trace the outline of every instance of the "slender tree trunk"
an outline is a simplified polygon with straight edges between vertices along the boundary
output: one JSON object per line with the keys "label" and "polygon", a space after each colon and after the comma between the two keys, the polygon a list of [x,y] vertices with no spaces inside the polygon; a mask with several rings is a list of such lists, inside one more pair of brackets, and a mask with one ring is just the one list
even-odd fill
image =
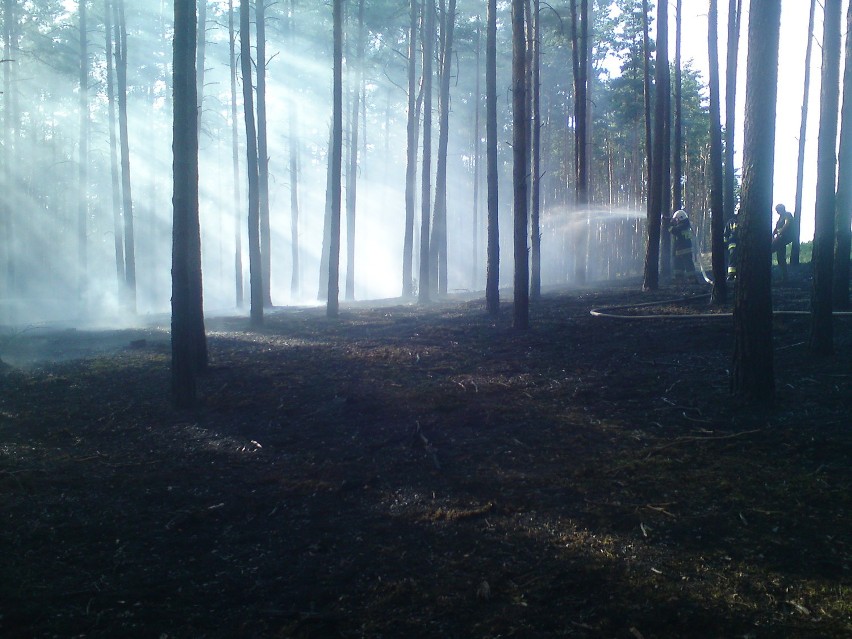
{"label": "slender tree trunk", "polygon": [[121,160],[123,216],[124,222],[124,245],[127,304],[132,311],[136,311],[136,271],[133,203],[131,187],[129,141],[127,105],[127,37],[124,6],[124,0],[117,0],[113,3],[116,55],[116,73],[118,94],[120,154]]}
{"label": "slender tree trunk", "polygon": [[79,115],[80,119],[79,136],[78,187],[78,223],[77,228],[79,280],[78,289],[81,297],[85,294],[88,284],[88,262],[87,239],[88,213],[88,161],[89,113],[88,87],[89,67],[87,22],[87,0],[80,0],[79,5],[80,58],[79,77]]}
{"label": "slender tree trunk", "polygon": [[718,11],[717,0],[710,0],[708,19],[709,82],[710,98],[710,196],[713,287],[710,300],[715,304],[724,304],[727,299],[727,293],[725,248],[723,238],[725,222],[724,215],[722,161],[722,146],[719,83],[718,42]]}
{"label": "slender tree trunk", "polygon": [[513,182],[514,204],[514,296],[513,325],[515,329],[524,330],[529,328],[529,261],[527,240],[528,228],[528,208],[527,177],[529,166],[527,155],[526,49],[524,15],[524,0],[512,0],[513,67]]}
{"label": "slender tree trunk", "polygon": [[[10,160],[13,156],[13,129],[17,128],[12,113],[12,55],[13,25],[16,19],[15,10],[17,3],[12,0],[3,0],[3,91],[2,96],[3,104],[2,163],[3,193],[9,194],[12,189],[12,174]],[[12,295],[15,285],[15,242],[13,208],[8,197],[0,198],[0,215],[2,215],[3,241],[3,267],[5,271],[2,277],[2,283],[6,289],[0,288],[0,294]]]}
{"label": "slender tree trunk", "polygon": [[434,223],[430,245],[430,260],[433,265],[433,271],[437,276],[437,290],[440,295],[446,295],[447,290],[447,158],[449,137],[450,83],[452,71],[453,40],[456,11],[456,0],[449,0],[449,8],[444,14],[442,27],[444,47],[441,58],[440,115],[434,210]]}
{"label": "slender tree trunk", "polygon": [[108,124],[110,148],[111,187],[112,195],[114,246],[119,297],[124,294],[125,286],[125,263],[123,241],[123,224],[121,210],[121,193],[118,154],[118,145],[115,121],[116,119],[112,37],[111,5],[110,0],[104,0],[106,83],[108,106]]}
{"label": "slender tree trunk", "polygon": [[838,187],[836,197],[836,238],[833,285],[833,305],[839,310],[848,311],[850,306],[849,286],[850,282],[850,246],[852,246],[852,36],[852,3],[847,12],[846,26],[845,63],[843,85],[843,102],[841,120],[840,145],[838,163]]}
{"label": "slender tree trunk", "polygon": [[735,394],[753,401],[771,401],[775,391],[772,337],[772,311],[770,281],[771,254],[769,230],[771,223],[780,22],[781,4],[775,0],[751,0],[748,36],[748,55],[744,129],[742,205],[738,220],[738,249],[740,264],[734,307],[735,344],[731,374],[731,388]]}
{"label": "slender tree trunk", "polygon": [[416,39],[419,14],[419,6],[417,0],[410,0],[410,14],[407,68],[408,78],[407,143],[405,197],[405,214],[403,252],[403,272],[402,293],[403,297],[411,297],[414,293],[413,270],[413,247],[417,157],[418,119],[416,109],[416,62],[417,46]]}
{"label": "slender tree trunk", "polygon": [[193,333],[196,326],[193,319],[193,275],[190,271],[197,264],[190,255],[193,250],[192,232],[199,225],[191,220],[198,217],[198,142],[195,57],[195,0],[174,0],[175,23],[173,72],[174,96],[173,156],[174,189],[173,194],[172,302],[171,342],[172,348],[171,386],[173,402],[177,408],[191,408],[196,402],[196,347],[199,339]]}
{"label": "slender tree trunk", "polygon": [[197,124],[199,131],[199,139],[201,134],[201,126],[203,114],[203,104],[205,73],[206,43],[207,1],[208,0],[198,0],[197,29],[197,37],[196,74],[198,115]]}
{"label": "slender tree trunk", "polygon": [[327,300],[327,316],[331,318],[339,316],[339,265],[340,243],[342,149],[343,131],[343,102],[342,97],[343,35],[342,0],[333,0],[333,45],[334,49],[333,72],[333,112],[332,139],[330,159],[331,199],[330,239],[329,246],[329,269]]}
{"label": "slender tree trunk", "polygon": [[421,224],[420,247],[420,264],[419,273],[420,277],[418,298],[420,303],[426,303],[430,301],[431,293],[429,284],[430,272],[430,222],[431,180],[432,118],[432,68],[433,48],[435,36],[435,8],[432,0],[427,0],[424,5],[424,24],[423,63],[422,67],[424,99],[423,114],[423,160],[421,186]]}
{"label": "slender tree trunk", "polygon": [[266,38],[265,34],[266,18],[265,0],[255,0],[255,15],[257,42],[257,59],[256,63],[257,79],[256,93],[257,97],[257,155],[258,165],[260,242],[262,278],[263,286],[263,304],[268,307],[272,307],[271,288],[271,238],[269,188],[269,159],[267,137],[266,78]]}
{"label": "slender tree trunk", "polygon": [[682,35],[682,0],[677,0],[676,4],[675,63],[674,104],[673,160],[673,202],[672,209],[682,209],[685,205],[683,198],[683,163],[682,159],[683,145],[683,112],[682,89],[681,53]]}
{"label": "slender tree trunk", "polygon": [[500,255],[499,238],[497,124],[496,42],[497,6],[496,0],[488,0],[487,10],[486,45],[486,140],[487,168],[487,200],[488,204],[487,241],[486,305],[489,315],[496,316],[499,312],[499,259]]}
{"label": "slender tree trunk", "polygon": [[349,164],[347,175],[346,196],[347,246],[347,268],[345,284],[345,299],[350,301],[355,299],[355,230],[357,195],[359,144],[359,117],[364,54],[364,0],[358,0],[358,23],[355,58],[355,76],[352,83],[354,91],[352,98],[350,126]]}
{"label": "slender tree trunk", "polygon": [[735,171],[734,164],[735,142],[736,104],[736,88],[742,0],[729,0],[727,41],[725,130],[724,131],[724,170],[723,195],[724,217],[725,223],[735,215]]}
{"label": "slender tree trunk", "polygon": [[533,24],[532,51],[531,88],[532,92],[531,103],[532,110],[531,119],[532,124],[531,129],[531,208],[530,212],[531,220],[531,269],[530,296],[534,301],[541,297],[541,241],[540,218],[541,194],[540,155],[541,141],[540,72],[541,44],[540,21],[540,0],[533,0],[532,15]]}
{"label": "slender tree trunk", "polygon": [[811,0],[809,16],[808,35],[805,56],[805,69],[803,94],[797,162],[797,179],[794,210],[795,234],[791,249],[791,264],[798,265],[800,261],[800,239],[804,177],[805,152],[810,88],[810,71],[814,34],[814,28],[816,0]]}
{"label": "slender tree trunk", "polygon": [[668,21],[667,2],[658,2],[657,24],[658,28],[655,77],[656,82],[655,95],[654,125],[652,151],[652,165],[649,170],[649,200],[647,226],[648,238],[645,259],[643,289],[648,290],[657,290],[659,285],[660,249],[664,199],[664,176],[666,149],[664,144],[667,92],[665,88],[667,84],[668,57],[667,52],[668,46],[667,27]]}
{"label": "slender tree trunk", "polygon": [[671,75],[668,61],[665,66],[664,81],[661,88],[665,95],[664,102],[665,111],[663,129],[662,148],[662,184],[661,253],[660,266],[662,276],[667,279],[671,277],[672,239],[670,232],[672,212],[672,157],[671,150],[672,144],[671,115]]}
{"label": "slender tree trunk", "polygon": [[811,351],[819,357],[833,354],[833,327],[832,284],[835,241],[836,185],[836,169],[837,115],[839,111],[840,60],[841,54],[841,0],[824,0],[824,23],[820,117],[818,145],[817,176],[814,241],[813,252],[813,282],[810,345]]}
{"label": "slender tree trunk", "polygon": [[[295,299],[299,298],[301,286],[299,228],[300,207],[299,202],[300,141],[297,105],[296,101],[291,96],[288,107],[289,149],[290,197],[291,219],[291,260],[292,264],[291,281],[291,298]],[[295,0],[291,0],[290,4],[289,31],[291,47],[295,50],[296,45],[295,30]]]}
{"label": "slender tree trunk", "polygon": [[574,74],[574,124],[576,192],[575,206],[579,216],[579,230],[576,241],[575,279],[579,285],[586,282],[586,263],[587,221],[589,198],[587,135],[587,90],[588,86],[587,69],[587,45],[589,34],[588,13],[588,0],[580,0],[580,11],[578,17],[577,0],[571,0],[571,22],[572,58]]}
{"label": "slender tree trunk", "polygon": [[242,251],[242,217],[240,212],[242,205],[240,185],[239,141],[237,103],[237,92],[236,35],[234,25],[234,17],[233,0],[228,0],[229,53],[230,75],[232,154],[234,205],[234,231],[235,249],[234,253],[235,295],[235,301],[237,308],[242,308],[244,301]]}
{"label": "slender tree trunk", "polygon": [[262,326],[264,319],[263,275],[261,258],[259,172],[258,161],[257,132],[255,124],[254,111],[250,33],[250,3],[246,1],[240,3],[240,50],[244,115],[246,134],[248,202],[248,236],[250,291],[250,324],[254,327]]}
{"label": "slender tree trunk", "polygon": [[319,287],[317,297],[318,301],[327,301],[329,281],[329,267],[331,236],[332,212],[332,171],[333,165],[332,161],[334,138],[333,118],[332,124],[329,128],[329,133],[327,153],[326,186],[322,241],[319,270]]}
{"label": "slender tree trunk", "polygon": [[472,249],[471,288],[475,291],[478,282],[479,248],[480,177],[481,173],[481,136],[480,125],[481,103],[481,30],[480,17],[477,15],[476,40],[476,46],[475,50],[476,64],[475,86],[473,99],[474,111],[474,124],[473,128],[474,140],[473,150],[474,154],[473,200],[472,219]]}
{"label": "slender tree trunk", "polygon": [[[644,100],[645,144],[645,153],[646,167],[649,183],[653,159],[652,152],[652,133],[651,104],[652,88],[651,84],[650,63],[649,18],[650,10],[649,12],[648,0],[642,0],[643,10],[642,27],[643,25],[643,76]],[[651,214],[649,208],[648,217],[650,218]],[[650,204],[650,198],[647,203]]]}

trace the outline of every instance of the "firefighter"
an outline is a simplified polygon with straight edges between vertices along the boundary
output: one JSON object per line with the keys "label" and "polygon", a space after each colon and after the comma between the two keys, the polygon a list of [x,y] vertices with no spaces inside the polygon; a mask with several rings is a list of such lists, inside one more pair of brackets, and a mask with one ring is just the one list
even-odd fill
{"label": "firefighter", "polygon": [[673,281],[686,283],[695,281],[695,272],[692,254],[692,232],[690,223],[687,213],[681,209],[675,212],[669,229],[673,237]]}
{"label": "firefighter", "polygon": [[771,250],[775,253],[781,273],[783,283],[787,281],[787,272],[786,249],[787,245],[792,243],[794,239],[794,230],[795,224],[793,216],[789,211],[787,211],[784,204],[778,204],[775,209],[779,216],[773,231]]}
{"label": "firefighter", "polygon": [[723,240],[727,248],[728,263],[727,270],[727,280],[730,282],[735,282],[737,278],[737,245],[738,237],[737,222],[738,208],[733,216],[728,222],[725,227],[723,235]]}

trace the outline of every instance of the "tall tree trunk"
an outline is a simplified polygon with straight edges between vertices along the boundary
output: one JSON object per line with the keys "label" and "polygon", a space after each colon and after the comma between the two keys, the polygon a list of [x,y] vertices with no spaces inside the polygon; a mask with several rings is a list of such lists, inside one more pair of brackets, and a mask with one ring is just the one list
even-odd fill
{"label": "tall tree trunk", "polygon": [[514,214],[514,292],[513,325],[515,329],[525,330],[529,328],[529,261],[527,240],[528,228],[528,197],[526,180],[529,167],[527,155],[526,49],[524,15],[524,0],[512,0],[513,66],[513,172]]}
{"label": "tall tree trunk", "polygon": [[805,152],[810,88],[810,70],[813,44],[816,0],[811,0],[809,16],[808,33],[805,57],[805,68],[804,83],[797,162],[797,178],[794,213],[795,235],[791,250],[791,264],[798,265],[800,261],[800,240],[804,175]]}
{"label": "tall tree trunk", "polygon": [[668,61],[665,66],[664,79],[661,89],[665,93],[664,104],[665,110],[662,143],[662,158],[663,166],[661,172],[662,177],[661,257],[660,263],[661,273],[664,278],[670,278],[672,271],[672,237],[669,231],[671,226],[672,209],[671,202],[672,198],[671,143],[672,138],[671,121],[671,75]]}
{"label": "tall tree trunk", "polygon": [[734,304],[734,323],[735,341],[731,377],[731,389],[735,394],[753,401],[771,401],[775,388],[772,337],[772,311],[770,282],[771,250],[768,230],[771,226],[777,89],[781,7],[777,0],[751,0],[748,34],[748,56],[744,130],[742,203],[738,221],[738,247],[740,266]]}
{"label": "tall tree trunk", "polygon": [[[3,132],[2,159],[2,192],[8,194],[12,189],[11,159],[13,155],[13,129],[17,128],[12,113],[12,55],[13,25],[15,21],[15,8],[17,4],[14,0],[3,0],[3,91],[2,95],[3,105]],[[0,215],[2,215],[3,241],[3,260],[2,267],[5,271],[2,276],[2,285],[6,288],[0,287],[1,294],[12,295],[15,285],[15,243],[13,209],[8,197],[0,198]]]}
{"label": "tall tree trunk", "polygon": [[[652,92],[650,68],[650,49],[649,28],[650,10],[649,12],[648,0],[642,0],[643,10],[642,24],[643,30],[643,72],[644,104],[645,142],[645,154],[646,168],[649,183],[653,159],[652,150],[652,133],[651,102]],[[648,217],[650,218],[650,209],[648,209]],[[648,199],[648,205],[650,205],[650,199]]]}
{"label": "tall tree trunk", "polygon": [[587,68],[587,45],[589,34],[588,13],[588,0],[580,0],[580,11],[578,17],[577,0],[571,0],[571,27],[572,57],[574,76],[574,109],[575,193],[575,207],[579,215],[580,230],[577,234],[576,242],[575,279],[580,285],[586,281],[586,244],[588,230],[586,224],[588,212],[589,197],[587,137],[587,91],[588,85]]}
{"label": "tall tree trunk", "polygon": [[230,77],[232,154],[234,206],[234,238],[235,244],[234,257],[235,291],[235,301],[237,308],[242,308],[244,300],[242,252],[242,217],[240,212],[242,205],[240,189],[239,142],[236,80],[237,76],[236,53],[236,37],[234,25],[234,17],[233,0],[228,0],[229,53]]}
{"label": "tall tree trunk", "polygon": [[417,48],[416,39],[419,14],[419,6],[417,0],[410,0],[410,14],[407,69],[408,79],[407,141],[405,199],[405,213],[403,251],[403,272],[402,293],[403,297],[411,297],[414,293],[413,270],[413,248],[417,157],[418,119],[416,109],[416,60]]}
{"label": "tall tree trunk", "polygon": [[471,288],[475,291],[478,282],[479,254],[480,177],[481,173],[481,136],[480,125],[481,103],[481,28],[480,17],[477,15],[476,40],[476,46],[475,51],[476,63],[475,86],[473,99],[474,113],[473,135],[474,139],[473,149],[474,155],[473,159],[474,165],[473,190],[472,228],[471,242],[472,242]]}
{"label": "tall tree trunk", "polygon": [[113,216],[114,247],[119,297],[124,294],[125,286],[125,263],[123,243],[123,224],[121,210],[121,194],[116,126],[116,118],[113,58],[111,8],[110,0],[104,0],[106,83],[108,106],[108,123],[110,150],[111,185]]}
{"label": "tall tree trunk", "polygon": [[[300,294],[301,285],[299,230],[299,219],[300,215],[299,194],[300,144],[297,103],[291,96],[288,107],[289,150],[290,196],[291,220],[291,260],[292,264],[291,281],[291,298],[296,299]],[[291,0],[290,4],[289,31],[291,47],[295,50],[296,45],[295,30],[295,0]]]}
{"label": "tall tree trunk", "polygon": [[198,113],[197,123],[200,138],[203,113],[203,104],[205,73],[206,45],[207,0],[198,0],[197,29],[197,33],[196,40],[197,44],[196,65],[196,85]]}
{"label": "tall tree trunk", "polygon": [[364,45],[364,0],[358,0],[358,24],[355,48],[355,76],[352,83],[354,92],[352,97],[350,128],[349,163],[347,175],[346,194],[347,246],[347,268],[345,284],[345,300],[355,300],[355,230],[357,195],[359,144],[359,116],[361,92],[361,78],[363,73]]}
{"label": "tall tree trunk", "polygon": [[256,48],[257,52],[256,70],[257,74],[257,141],[259,217],[261,250],[261,262],[263,289],[263,304],[268,307],[272,307],[271,288],[271,238],[269,188],[269,159],[267,137],[266,76],[266,42],[265,29],[266,23],[265,0],[255,0],[255,15],[257,42]]}
{"label": "tall tree trunk", "polygon": [[540,218],[541,193],[540,156],[541,139],[540,74],[541,43],[540,22],[540,0],[533,0],[532,13],[532,51],[531,88],[532,92],[531,103],[532,110],[531,117],[531,168],[530,172],[531,180],[531,208],[530,212],[531,220],[531,263],[530,296],[534,301],[541,297],[541,241]]}
{"label": "tall tree trunk", "polygon": [[262,326],[264,319],[263,275],[261,258],[259,180],[257,137],[254,114],[250,33],[250,3],[246,1],[240,3],[240,50],[244,115],[246,135],[248,202],[248,236],[250,291],[250,324],[254,327]]}
{"label": "tall tree trunk", "polygon": [[711,233],[713,285],[711,300],[713,304],[724,304],[727,299],[726,264],[725,248],[723,238],[725,222],[724,214],[721,119],[720,111],[718,45],[718,11],[717,0],[710,0],[708,19],[709,83],[710,97],[710,185]]}
{"label": "tall tree trunk", "polygon": [[450,0],[448,9],[443,17],[442,38],[444,46],[441,56],[441,71],[439,136],[437,161],[434,212],[433,217],[434,223],[430,245],[430,260],[433,266],[433,271],[437,276],[437,290],[440,295],[446,295],[447,290],[447,158],[449,137],[450,83],[452,72],[453,38],[456,13],[456,0]]}
{"label": "tall tree trunk", "polygon": [[87,21],[87,0],[80,0],[79,5],[80,64],[79,71],[79,116],[80,120],[79,135],[78,186],[78,221],[77,230],[79,279],[78,290],[81,297],[85,294],[88,283],[88,262],[87,239],[88,213],[88,161],[89,113],[88,87],[89,67]]}
{"label": "tall tree trunk", "polygon": [[333,116],[330,161],[331,165],[330,172],[331,209],[330,226],[327,300],[326,315],[331,318],[337,317],[339,312],[339,262],[340,246],[342,149],[343,135],[343,83],[342,78],[343,68],[343,31],[342,0],[333,0]]}
{"label": "tall tree trunk", "polygon": [[852,36],[852,3],[847,11],[847,19],[843,89],[843,102],[841,120],[840,145],[838,163],[838,185],[836,197],[836,238],[834,262],[833,293],[834,306],[839,310],[848,311],[850,306],[850,246],[852,246]]}
{"label": "tall tree trunk", "polygon": [[420,303],[429,303],[431,294],[429,283],[430,273],[430,223],[431,179],[432,117],[432,79],[433,69],[432,62],[435,33],[435,10],[434,3],[430,0],[425,0],[424,11],[423,62],[422,66],[424,98],[423,113],[423,158],[421,186],[421,219],[419,285],[418,299]]}
{"label": "tall tree trunk", "polygon": [[487,165],[487,204],[488,208],[487,231],[487,263],[486,286],[486,304],[488,313],[495,317],[499,312],[499,258],[500,254],[499,239],[497,125],[496,53],[497,17],[497,0],[488,0],[487,10],[486,45],[486,143]]}
{"label": "tall tree trunk", "polygon": [[333,164],[332,160],[334,139],[333,117],[329,131],[327,154],[326,183],[322,241],[319,269],[319,287],[317,297],[318,301],[327,301],[329,281],[329,266],[331,235],[332,211],[332,172]]}
{"label": "tall tree trunk", "polygon": [[116,70],[119,117],[119,131],[122,183],[122,211],[124,222],[124,245],[127,304],[132,311],[136,311],[136,271],[133,203],[131,185],[127,102],[127,36],[124,6],[124,0],[116,0],[113,4],[116,54]]}
{"label": "tall tree trunk", "polygon": [[819,136],[818,143],[817,177],[813,255],[813,280],[810,349],[817,356],[831,355],[833,351],[833,328],[832,285],[835,238],[836,189],[836,171],[837,115],[839,111],[840,60],[841,54],[841,0],[825,0]]}
{"label": "tall tree trunk", "polygon": [[173,67],[174,79],[173,174],[174,178],[173,193],[172,303],[171,341],[172,347],[171,387],[173,402],[177,408],[191,408],[196,402],[196,370],[198,336],[194,335],[196,324],[193,317],[193,308],[198,301],[192,299],[194,294],[192,269],[201,264],[192,257],[194,243],[191,236],[198,227],[198,142],[195,55],[195,0],[174,0],[175,17]]}
{"label": "tall tree trunk", "polygon": [[726,75],[726,88],[725,97],[726,101],[724,139],[724,166],[723,191],[724,221],[728,221],[735,215],[735,172],[734,165],[735,143],[737,69],[741,18],[742,0],[729,0],[728,17]]}
{"label": "tall tree trunk", "polygon": [[682,0],[677,0],[676,5],[675,59],[674,106],[673,157],[672,175],[673,179],[673,202],[671,208],[675,210],[684,208],[685,204],[683,198],[683,163],[682,159],[683,147],[683,112],[682,89],[681,53],[682,37]]}
{"label": "tall tree trunk", "polygon": [[667,92],[665,88],[667,84],[668,56],[668,40],[667,27],[668,21],[667,2],[659,2],[657,17],[657,45],[656,55],[654,125],[652,148],[652,165],[649,170],[649,199],[647,224],[648,240],[645,258],[643,290],[656,290],[659,286],[660,247],[664,200],[664,176],[666,149],[664,144]]}

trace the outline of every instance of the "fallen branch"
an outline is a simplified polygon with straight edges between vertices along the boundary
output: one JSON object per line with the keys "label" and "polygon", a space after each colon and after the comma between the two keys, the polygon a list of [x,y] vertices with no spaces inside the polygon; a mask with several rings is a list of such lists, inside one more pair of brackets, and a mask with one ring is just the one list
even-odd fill
{"label": "fallen branch", "polygon": [[663,450],[680,444],[692,442],[717,441],[731,439],[760,432],[764,429],[754,429],[721,436],[710,436],[702,437],[696,436],[682,437],[675,440],[654,448],[649,451],[645,458],[646,459]]}

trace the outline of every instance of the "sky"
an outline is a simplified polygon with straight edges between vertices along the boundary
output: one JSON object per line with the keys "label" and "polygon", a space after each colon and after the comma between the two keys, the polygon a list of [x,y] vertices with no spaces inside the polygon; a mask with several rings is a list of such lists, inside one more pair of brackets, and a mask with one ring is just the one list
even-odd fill
{"label": "sky", "polygon": [[[782,4],[778,99],[777,110],[774,202],[785,204],[791,211],[794,207],[797,173],[798,142],[802,110],[809,7],[809,0],[781,0]],[[815,41],[812,54],[809,106],[802,208],[802,239],[812,239],[815,195],[817,138],[819,122],[819,111],[822,23],[822,8],[818,1],[815,17]],[[701,70],[706,82],[708,75],[707,26],[707,8],[709,3],[705,0],[683,0],[684,9],[682,53],[684,60],[693,59],[695,67]],[[741,153],[748,24],[748,0],[744,1],[738,70],[736,136],[737,158]],[[724,117],[724,71],[727,29],[727,1],[719,0],[719,46],[723,121]],[[670,0],[671,33],[674,33],[674,1]],[[843,1],[843,17],[848,3]],[[674,42],[672,37],[672,60],[674,56]]]}

